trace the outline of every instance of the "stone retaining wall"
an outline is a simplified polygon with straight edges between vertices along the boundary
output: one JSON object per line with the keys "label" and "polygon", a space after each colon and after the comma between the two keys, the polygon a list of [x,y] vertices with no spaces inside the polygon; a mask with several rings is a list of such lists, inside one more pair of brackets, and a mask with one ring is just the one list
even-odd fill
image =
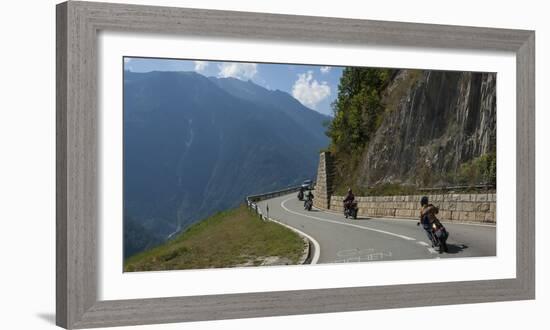
{"label": "stone retaining wall", "polygon": [[[438,218],[443,221],[477,222],[496,223],[496,194],[492,193],[477,193],[475,194],[453,194],[427,195],[430,202],[439,208]],[[412,196],[382,196],[356,197],[359,209],[358,216],[375,217],[412,218],[417,219],[419,215],[421,194]],[[343,196],[330,196],[330,209],[337,212],[343,212]],[[326,209],[328,207],[319,207]]]}
{"label": "stone retaining wall", "polygon": [[332,168],[331,157],[329,152],[321,152],[320,157],[317,173],[316,183],[314,195],[314,207],[325,209],[329,208],[330,202],[330,198],[332,193],[331,189],[332,183]]}

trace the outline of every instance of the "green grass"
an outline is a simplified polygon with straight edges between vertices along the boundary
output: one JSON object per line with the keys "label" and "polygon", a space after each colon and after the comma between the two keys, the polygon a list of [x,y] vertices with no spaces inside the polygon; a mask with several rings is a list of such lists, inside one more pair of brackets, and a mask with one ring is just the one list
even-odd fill
{"label": "green grass", "polygon": [[242,266],[257,266],[262,264],[267,257],[278,257],[279,263],[288,264],[296,264],[302,255],[304,244],[303,240],[294,232],[282,226],[272,222],[262,220],[243,205],[237,208],[218,213],[192,226],[178,236],[162,245],[128,258],[124,263],[124,272],[189,269],[220,268]]}

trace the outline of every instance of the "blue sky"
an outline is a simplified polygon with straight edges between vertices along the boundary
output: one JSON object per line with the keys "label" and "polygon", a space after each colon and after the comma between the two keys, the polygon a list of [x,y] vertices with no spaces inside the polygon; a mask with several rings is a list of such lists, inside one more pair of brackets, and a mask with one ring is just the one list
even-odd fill
{"label": "blue sky", "polygon": [[124,70],[135,72],[166,71],[194,71],[206,76],[225,77],[232,77],[247,81],[251,80],[257,84],[271,90],[279,90],[287,92],[306,106],[323,114],[332,115],[331,103],[335,100],[339,81],[344,67],[326,66],[278,64],[206,61],[163,59],[124,57]]}

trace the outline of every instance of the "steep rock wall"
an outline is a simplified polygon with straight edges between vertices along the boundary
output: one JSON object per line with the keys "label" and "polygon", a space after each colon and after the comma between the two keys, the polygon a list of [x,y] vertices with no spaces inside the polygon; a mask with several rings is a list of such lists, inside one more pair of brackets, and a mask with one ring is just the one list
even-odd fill
{"label": "steep rock wall", "polygon": [[447,183],[452,175],[456,174],[460,165],[482,155],[496,152],[496,73],[485,73],[401,70],[395,76],[385,91],[384,100],[386,107],[381,123],[367,149],[363,152],[357,175],[361,186],[370,186],[382,183],[408,183],[420,186],[430,186]]}

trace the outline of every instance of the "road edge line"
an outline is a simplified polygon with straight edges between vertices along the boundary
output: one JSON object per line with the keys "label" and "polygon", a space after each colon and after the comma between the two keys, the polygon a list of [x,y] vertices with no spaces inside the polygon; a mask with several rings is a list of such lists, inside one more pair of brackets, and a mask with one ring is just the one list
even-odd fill
{"label": "road edge line", "polygon": [[320,257],[320,244],[311,236],[295,228],[288,225],[277,220],[272,218],[268,218],[269,220],[288,228],[305,237],[312,242],[314,251],[311,263],[309,264],[317,264]]}
{"label": "road edge line", "polygon": [[317,264],[320,257],[320,245],[317,240],[316,240],[310,235],[305,233],[300,230],[282,222],[277,220],[270,217],[264,217],[270,221],[274,222],[287,228],[297,233],[302,236],[307,238],[313,245],[313,255],[309,264]]}

